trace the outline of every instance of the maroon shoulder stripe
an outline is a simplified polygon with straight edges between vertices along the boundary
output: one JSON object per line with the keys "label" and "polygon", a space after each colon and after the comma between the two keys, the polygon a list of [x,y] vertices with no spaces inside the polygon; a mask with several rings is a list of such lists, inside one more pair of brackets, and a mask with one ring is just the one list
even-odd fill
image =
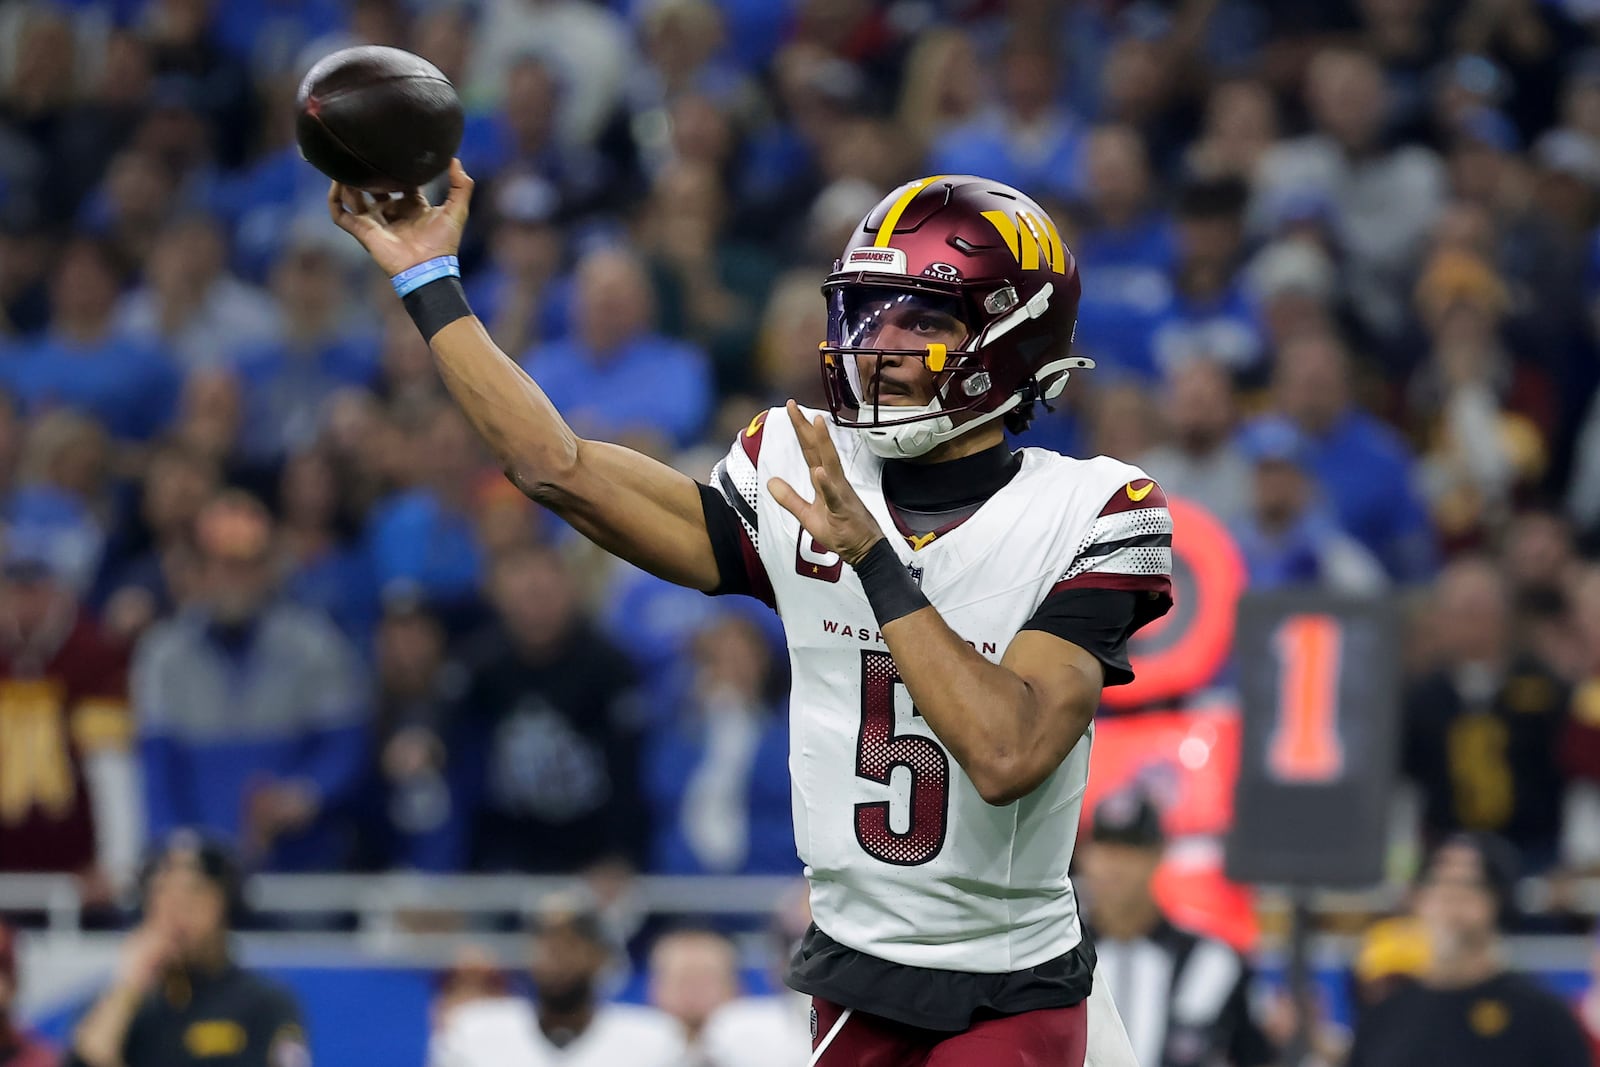
{"label": "maroon shoulder stripe", "polygon": [[1157,593],[1172,596],[1172,583],[1169,575],[1161,574],[1140,575],[1089,571],[1074,577],[1057,582],[1051,589],[1049,595],[1077,589],[1088,589],[1093,588]]}

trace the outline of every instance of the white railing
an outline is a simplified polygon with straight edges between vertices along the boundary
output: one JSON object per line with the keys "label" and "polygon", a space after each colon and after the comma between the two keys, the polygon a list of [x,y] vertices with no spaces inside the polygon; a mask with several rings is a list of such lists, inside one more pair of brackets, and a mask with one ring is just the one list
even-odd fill
{"label": "white railing", "polygon": [[[382,930],[396,927],[405,918],[427,913],[473,916],[533,913],[551,895],[586,892],[586,882],[568,877],[495,875],[436,875],[389,873],[376,875],[321,874],[252,876],[246,883],[246,900],[252,910],[264,916],[302,917],[334,914],[355,916],[361,929]],[[755,916],[770,914],[785,894],[793,891],[799,878],[758,876],[732,877],[643,876],[628,883],[628,908],[651,914],[684,915],[709,914]],[[43,913],[51,930],[62,932],[78,927],[81,898],[77,881],[65,875],[0,874],[0,912]]]}
{"label": "white railing", "polygon": [[[251,909],[264,916],[300,918],[322,915],[354,916],[359,928],[374,933],[400,928],[419,915],[489,916],[533,913],[551,894],[585,892],[585,883],[577,878],[543,876],[390,874],[257,875],[247,880],[246,897]],[[737,877],[642,876],[629,883],[627,909],[648,914],[757,916],[770,913],[798,883],[798,878],[757,876]],[[81,899],[76,881],[64,875],[0,874],[0,911],[43,914],[49,928],[60,933],[78,928]],[[1392,912],[1403,902],[1404,888],[1384,886],[1362,891],[1316,891],[1309,900],[1314,911],[1335,916]],[[1521,908],[1530,915],[1547,912],[1555,892],[1548,878],[1523,879],[1517,891]],[[1575,880],[1565,897],[1580,915],[1600,916],[1600,876]],[[1264,913],[1277,914],[1290,908],[1291,893],[1278,887],[1262,887],[1258,903]]]}

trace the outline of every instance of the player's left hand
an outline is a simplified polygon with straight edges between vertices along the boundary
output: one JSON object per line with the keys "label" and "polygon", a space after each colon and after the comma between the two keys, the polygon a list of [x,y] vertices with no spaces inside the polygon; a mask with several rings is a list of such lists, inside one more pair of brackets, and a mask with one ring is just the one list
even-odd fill
{"label": "player's left hand", "polygon": [[799,520],[818,546],[837,553],[846,562],[854,567],[874,543],[886,535],[846,478],[832,439],[821,416],[809,421],[802,415],[797,404],[792,400],[787,403],[787,412],[809,467],[814,493],[813,500],[806,501],[782,478],[769,478],[768,489],[776,501]]}

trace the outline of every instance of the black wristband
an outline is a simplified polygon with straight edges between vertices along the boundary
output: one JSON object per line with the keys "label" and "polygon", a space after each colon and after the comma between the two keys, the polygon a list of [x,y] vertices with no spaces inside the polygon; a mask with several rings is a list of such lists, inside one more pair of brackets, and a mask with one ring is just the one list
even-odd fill
{"label": "black wristband", "polygon": [[427,342],[444,327],[461,318],[470,317],[472,313],[458,277],[448,276],[426,283],[402,297],[403,306]]}
{"label": "black wristband", "polygon": [[887,538],[879,538],[854,567],[880,627],[929,605],[929,602],[895,552]]}

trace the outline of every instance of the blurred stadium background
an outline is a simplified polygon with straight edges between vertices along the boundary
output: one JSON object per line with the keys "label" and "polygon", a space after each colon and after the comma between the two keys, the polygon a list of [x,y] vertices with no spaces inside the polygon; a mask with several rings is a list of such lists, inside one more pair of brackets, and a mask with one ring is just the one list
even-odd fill
{"label": "blurred stadium background", "polygon": [[[849,230],[886,191],[920,174],[977,172],[1026,188],[1051,210],[1085,277],[1077,350],[1099,361],[1022,442],[1141,463],[1176,501],[1180,610],[1140,640],[1138,685],[1114,693],[1096,739],[1093,797],[1136,784],[1163,804],[1171,846],[1156,889],[1171,916],[1250,952],[1267,998],[1283,974],[1290,916],[1301,909],[1328,1020],[1349,1021],[1348,968],[1373,920],[1402,913],[1421,848],[1458,827],[1501,833],[1522,862],[1512,959],[1576,1001],[1588,987],[1589,934],[1600,896],[1600,301],[1600,6],[1586,0],[212,0],[12,0],[0,8],[0,901],[21,934],[21,1016],[60,1038],[111,970],[145,847],[178,825],[201,825],[233,841],[253,873],[245,958],[287,979],[305,1006],[320,1063],[419,1064],[438,977],[471,942],[515,969],[526,950],[517,922],[552,888],[584,886],[626,948],[615,994],[644,1000],[643,962],[656,931],[687,918],[735,936],[747,987],[769,989],[799,872],[789,823],[781,624],[767,612],[674,589],[601,556],[507,485],[441,392],[425,346],[363,254],[325,216],[326,181],[300,160],[291,135],[297,79],[320,55],[359,41],[413,48],[453,77],[470,107],[461,157],[479,185],[461,264],[474,308],[583,433],[628,442],[703,479],[729,438],[770,403],[819,400],[820,281]],[[1259,594],[1287,592],[1356,613],[1378,604],[1399,636],[1345,662],[1333,702],[1378,740],[1300,778],[1241,740],[1288,650],[1237,628]],[[1226,878],[1250,844],[1234,816],[1236,787],[1337,779],[1348,767],[1383,805],[1354,822],[1376,865],[1357,887],[1304,868],[1255,884]]]}

